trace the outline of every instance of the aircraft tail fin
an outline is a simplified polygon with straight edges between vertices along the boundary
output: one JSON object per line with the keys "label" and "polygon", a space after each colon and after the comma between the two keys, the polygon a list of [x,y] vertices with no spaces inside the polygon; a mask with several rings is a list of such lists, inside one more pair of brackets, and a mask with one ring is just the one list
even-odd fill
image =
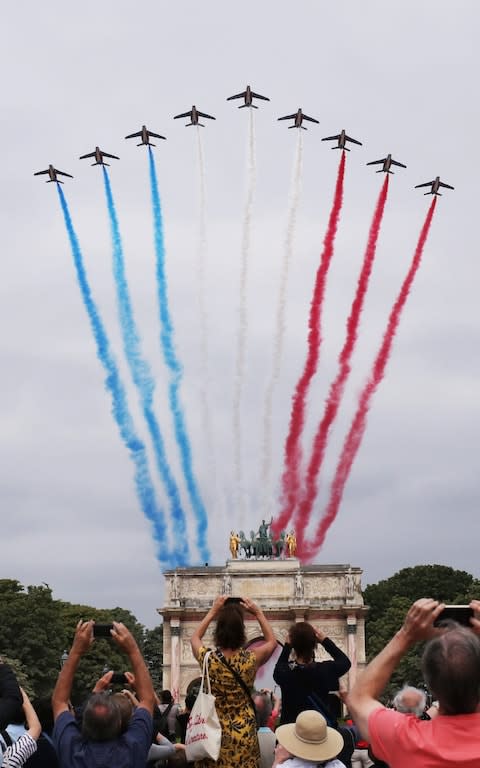
{"label": "aircraft tail fin", "polygon": [[288,129],[291,129],[297,127],[294,125],[290,125],[292,126],[288,126]]}
{"label": "aircraft tail fin", "polygon": [[307,129],[305,126],[301,125],[300,128],[304,130],[308,130]]}
{"label": "aircraft tail fin", "polygon": [[245,104],[239,105],[238,109],[239,108],[240,109],[248,106],[250,105],[248,105],[244,103]]}
{"label": "aircraft tail fin", "polygon": [[205,127],[205,125],[200,123],[198,123],[199,126],[204,127]]}

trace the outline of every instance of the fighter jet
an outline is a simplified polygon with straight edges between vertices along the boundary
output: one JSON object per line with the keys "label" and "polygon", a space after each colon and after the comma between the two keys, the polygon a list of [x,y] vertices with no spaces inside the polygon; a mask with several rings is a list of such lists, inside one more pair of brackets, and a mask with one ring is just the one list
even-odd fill
{"label": "fighter jet", "polygon": [[294,125],[289,126],[289,128],[301,128],[307,131],[307,128],[302,125],[303,120],[307,120],[318,124],[319,122],[318,120],[309,116],[302,112],[300,107],[296,113],[278,118],[280,120],[294,119]]}
{"label": "fighter jet", "polygon": [[338,144],[331,149],[344,149],[347,151],[351,151],[346,145],[347,141],[354,143],[361,146],[362,143],[352,138],[347,135],[344,129],[342,129],[341,134],[322,138],[322,141],[336,140]]}
{"label": "fighter jet", "polygon": [[174,120],[175,119],[186,117],[190,118],[191,122],[186,124],[186,126],[194,125],[198,125],[204,127],[204,125],[199,122],[199,117],[202,117],[210,119],[215,120],[216,118],[208,114],[200,112],[193,104],[191,111],[174,116]]}
{"label": "fighter jet", "polygon": [[397,161],[393,160],[391,154],[388,154],[386,158],[375,161],[368,162],[367,165],[382,164],[382,168],[375,172],[384,172],[393,174],[394,172],[390,170],[391,165],[400,166],[398,167],[406,168],[407,166]]}
{"label": "fighter jet", "polygon": [[95,151],[91,153],[83,155],[78,159],[85,159],[93,157],[95,158],[95,162],[91,166],[100,165],[104,165],[109,166],[109,163],[104,162],[103,158],[106,157],[113,159],[121,159],[116,156],[100,150],[98,146],[96,146]]}
{"label": "fighter jet", "polygon": [[59,179],[57,177],[58,175],[62,175],[73,179],[72,175],[54,168],[54,166],[50,164],[48,169],[39,172],[35,172],[34,176],[46,174],[50,177],[46,183],[56,182],[59,183],[64,183]]}
{"label": "fighter jet", "polygon": [[431,190],[423,194],[427,195],[429,194],[442,196],[440,195],[442,194],[438,191],[440,186],[446,188],[453,190],[454,187],[445,183],[441,181],[439,176],[435,176],[437,177],[432,181],[420,184],[415,186],[415,188],[418,188],[431,186]]}
{"label": "fighter jet", "polygon": [[152,146],[157,146],[149,141],[150,137],[153,137],[166,140],[166,137],[160,135],[148,130],[144,124],[141,130],[135,133],[129,135],[124,138],[129,139],[134,138],[141,137],[141,141],[137,146],[147,145]]}
{"label": "fighter jet", "polygon": [[238,108],[250,107],[258,109],[257,105],[253,104],[253,98],[270,101],[269,98],[259,94],[252,91],[250,85],[247,85],[245,91],[241,93],[228,97],[227,100],[231,100],[243,98],[244,100],[244,104],[241,104]]}

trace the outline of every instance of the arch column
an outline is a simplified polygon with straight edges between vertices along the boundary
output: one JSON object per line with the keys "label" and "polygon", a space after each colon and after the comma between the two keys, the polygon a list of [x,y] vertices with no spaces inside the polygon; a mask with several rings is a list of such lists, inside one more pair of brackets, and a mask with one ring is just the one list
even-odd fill
{"label": "arch column", "polygon": [[355,682],[357,671],[357,650],[356,646],[357,624],[357,616],[351,614],[347,616],[347,654],[351,662],[351,667],[349,673],[349,688],[351,689]]}
{"label": "arch column", "polygon": [[174,701],[178,702],[180,693],[180,619],[171,617],[170,626],[171,646],[170,650],[171,660],[171,691]]}

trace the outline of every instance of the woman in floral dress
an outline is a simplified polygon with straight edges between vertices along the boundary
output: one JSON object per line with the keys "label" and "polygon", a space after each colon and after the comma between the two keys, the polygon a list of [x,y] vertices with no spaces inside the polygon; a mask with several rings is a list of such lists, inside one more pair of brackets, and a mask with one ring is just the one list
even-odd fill
{"label": "woman in floral dress", "polygon": [[[207,760],[195,762],[195,768],[258,768],[260,756],[258,742],[256,721],[253,702],[225,661],[235,670],[250,691],[253,686],[257,669],[269,659],[276,647],[277,643],[272,628],[259,607],[253,601],[243,597],[240,602],[233,602],[231,598],[222,596],[217,598],[191,638],[192,652],[202,668],[205,654],[209,649],[202,644],[202,639],[211,622],[216,619],[217,623],[214,633],[214,642],[216,649],[209,656],[209,672],[212,691],[215,697],[216,708],[222,729],[222,737],[220,754],[217,761]],[[253,614],[257,620],[263,633],[264,641],[251,650],[243,649],[246,639],[243,613],[244,609]]]}

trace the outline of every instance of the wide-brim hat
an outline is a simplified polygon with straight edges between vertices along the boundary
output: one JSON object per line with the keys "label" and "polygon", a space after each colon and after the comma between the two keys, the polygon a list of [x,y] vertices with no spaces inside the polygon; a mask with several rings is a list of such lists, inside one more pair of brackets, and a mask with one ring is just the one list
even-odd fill
{"label": "wide-brim hat", "polygon": [[344,743],[343,736],[336,730],[328,726],[324,717],[318,712],[314,710],[305,710],[299,714],[295,722],[277,727],[275,734],[277,740],[288,752],[297,757],[312,761],[328,760],[337,756],[342,750]]}

